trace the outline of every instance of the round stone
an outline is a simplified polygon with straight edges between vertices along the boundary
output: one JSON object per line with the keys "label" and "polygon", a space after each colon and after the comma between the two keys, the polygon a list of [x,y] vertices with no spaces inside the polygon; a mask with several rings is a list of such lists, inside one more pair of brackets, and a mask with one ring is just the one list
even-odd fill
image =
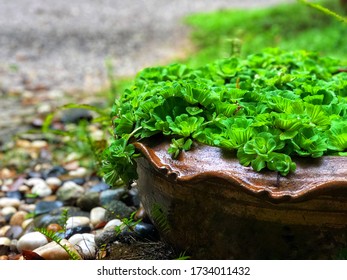
{"label": "round stone", "polygon": [[87,211],[91,211],[91,210],[99,205],[99,193],[93,192],[88,192],[83,195],[77,200],[76,205],[81,208],[81,210]]}
{"label": "round stone", "polygon": [[20,252],[22,252],[22,250],[31,250],[31,251],[42,246],[46,245],[48,242],[46,236],[42,234],[39,232],[32,232],[24,235],[18,240],[17,245],[17,250]]}
{"label": "round stone", "polygon": [[158,241],[160,237],[159,238],[159,234],[156,228],[151,224],[140,222],[135,225],[134,229],[133,229],[136,234],[142,238],[146,240],[154,241]]}
{"label": "round stone", "polygon": [[3,207],[11,206],[17,208],[18,208],[20,204],[20,200],[17,198],[12,198],[2,197],[4,198],[0,198],[0,208],[5,208]]}
{"label": "round stone", "polygon": [[86,168],[82,167],[79,167],[75,170],[71,170],[69,173],[70,176],[73,177],[83,177],[87,175],[88,171]]}
{"label": "round stone", "polygon": [[[71,259],[71,257],[60,245],[53,241],[51,242],[46,244],[37,248],[38,249],[32,250],[46,260],[67,260]],[[80,259],[82,259],[82,258],[77,251],[73,245],[65,239],[60,240],[60,244],[65,246],[76,256]]]}
{"label": "round stone", "polygon": [[101,207],[96,207],[92,209],[90,213],[90,219],[91,223],[94,227],[98,224],[104,221],[105,221],[105,217],[107,210]]}
{"label": "round stone", "polygon": [[80,216],[72,216],[74,217],[69,217],[66,223],[66,229],[68,229],[80,226],[89,226],[90,222],[90,219],[88,217]]}
{"label": "round stone", "polygon": [[18,239],[22,236],[23,232],[23,228],[21,226],[15,225],[16,226],[11,226],[7,231],[5,235],[7,237],[11,239]]}
{"label": "round stone", "polygon": [[56,201],[41,201],[36,204],[35,213],[36,215],[40,215],[46,213],[48,213],[53,210],[59,208],[63,206],[63,202],[58,200]]}
{"label": "round stone", "polygon": [[17,209],[15,207],[11,206],[7,206],[3,208],[2,208],[0,212],[1,215],[5,216],[12,215],[17,212]]}
{"label": "round stone", "polygon": [[32,225],[34,220],[33,218],[29,218],[29,219],[24,220],[22,224],[21,225],[21,226],[24,230],[28,228],[29,225],[30,227],[31,223]]}
{"label": "round stone", "polygon": [[37,178],[33,177],[35,178],[30,178],[25,181],[25,184],[30,187],[34,187],[35,185],[46,184],[45,180],[41,178]]}
{"label": "round stone", "polygon": [[91,232],[91,227],[89,226],[78,226],[66,230],[65,234],[62,236],[68,239],[72,236],[76,234],[89,233]]}
{"label": "round stone", "polygon": [[76,183],[69,181],[67,181],[59,188],[56,194],[59,200],[63,201],[64,202],[72,202],[77,200],[84,192],[85,191],[83,187],[76,184]]}
{"label": "round stone", "polygon": [[104,230],[107,230],[111,228],[111,229],[115,230],[115,228],[120,226],[124,224],[123,223],[121,220],[117,219],[112,219],[114,220],[110,220],[104,227]]}
{"label": "round stone", "polygon": [[12,215],[12,216],[10,220],[10,223],[8,223],[12,226],[21,226],[25,219],[28,213],[24,211],[19,211]]}
{"label": "round stone", "polygon": [[0,237],[0,247],[1,245],[8,246],[8,248],[11,244],[11,240],[9,238],[5,237]]}
{"label": "round stone", "polygon": [[76,234],[71,237],[70,237],[68,241],[76,248],[79,253],[83,258],[84,259],[95,259],[97,250],[97,247],[95,243],[95,237],[93,234],[85,233],[83,234]]}
{"label": "round stone", "polygon": [[112,243],[117,240],[117,236],[118,234],[115,230],[114,228],[109,228],[107,229],[102,231],[98,233],[95,237],[95,244],[96,244],[98,248],[100,248],[110,243]]}
{"label": "round stone", "polygon": [[54,224],[50,224],[47,226],[47,230],[50,231],[57,232],[63,230],[63,229],[59,224],[53,223]]}
{"label": "round stone", "polygon": [[48,177],[46,180],[47,185],[49,185],[51,187],[58,187],[62,185],[62,181],[59,178],[55,177]]}
{"label": "round stone", "polygon": [[134,209],[130,207],[129,207],[124,203],[120,201],[115,200],[105,205],[105,208],[108,210],[105,217],[106,221],[117,218],[120,219],[125,218],[129,218],[130,216],[134,211]]}
{"label": "round stone", "polygon": [[16,198],[20,200],[23,198],[23,194],[19,191],[9,191],[6,193],[6,197],[11,198]]}
{"label": "round stone", "polygon": [[0,230],[0,237],[5,237],[7,232],[11,227],[10,225],[5,225],[1,227]]}
{"label": "round stone", "polygon": [[50,169],[43,172],[43,177],[46,178],[53,177],[57,177],[67,173],[67,171],[64,167],[60,166],[54,166],[54,167]]}
{"label": "round stone", "polygon": [[125,190],[121,188],[117,189],[111,189],[105,190],[100,193],[100,205],[106,205],[110,203],[115,200],[120,200],[123,195],[125,194]]}
{"label": "round stone", "polygon": [[52,194],[52,190],[43,180],[43,183],[38,184],[34,185],[31,191],[34,194],[38,195],[40,197],[46,197]]}
{"label": "round stone", "polygon": [[101,183],[98,183],[92,186],[88,191],[89,192],[101,192],[106,190],[110,188],[110,186],[104,182],[99,182]]}

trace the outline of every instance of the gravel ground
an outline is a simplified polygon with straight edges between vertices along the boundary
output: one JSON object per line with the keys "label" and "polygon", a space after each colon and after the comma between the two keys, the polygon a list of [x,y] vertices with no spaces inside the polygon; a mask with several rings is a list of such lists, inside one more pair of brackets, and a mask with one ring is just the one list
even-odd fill
{"label": "gravel ground", "polygon": [[287,0],[215,0],[211,1],[203,0],[196,1],[182,0],[169,1],[157,0],[133,0],[129,1],[115,0],[77,0],[73,1],[65,0],[13,0],[0,2],[0,64],[1,68],[0,77],[3,91],[16,90],[22,90],[23,83],[31,83],[32,88],[50,88],[66,90],[75,89],[89,90],[97,88],[105,83],[105,59],[113,59],[117,75],[132,75],[143,67],[167,60],[182,53],[188,45],[187,38],[187,27],[181,22],[181,18],[190,13],[214,10],[224,8],[254,8],[289,1]]}
{"label": "gravel ground", "polygon": [[254,8],[293,1],[295,0],[200,0],[196,1],[182,0],[169,1],[165,0],[133,0],[129,1],[115,0],[58,0],[13,0],[9,1],[0,1],[0,83],[0,144],[16,131],[25,130],[24,124],[29,123],[38,110],[47,111],[47,106],[42,108],[43,104],[54,107],[66,101],[66,92],[74,99],[77,92],[95,92],[106,85],[105,61],[109,60],[114,64],[116,76],[126,76],[134,74],[144,67],[167,62],[173,58],[185,55],[189,49],[189,28],[182,23],[183,16],[192,13],[227,8]]}

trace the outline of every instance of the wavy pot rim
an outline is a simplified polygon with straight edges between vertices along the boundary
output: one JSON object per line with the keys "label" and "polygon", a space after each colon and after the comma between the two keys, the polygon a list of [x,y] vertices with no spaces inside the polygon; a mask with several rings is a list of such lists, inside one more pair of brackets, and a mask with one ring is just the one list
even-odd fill
{"label": "wavy pot rim", "polygon": [[180,183],[188,183],[195,184],[204,180],[220,180],[230,185],[239,187],[246,192],[256,196],[261,196],[272,202],[291,201],[297,201],[307,199],[313,196],[320,195],[333,195],[347,194],[347,157],[339,156],[324,156],[318,159],[308,158],[294,158],[297,165],[296,171],[284,177],[273,171],[268,171],[256,172],[250,167],[242,166],[234,154],[223,150],[219,148],[198,143],[194,143],[193,148],[187,152],[183,151],[177,159],[172,159],[167,150],[170,144],[168,139],[152,139],[133,143],[136,148],[150,163],[153,167],[166,176],[169,181]]}

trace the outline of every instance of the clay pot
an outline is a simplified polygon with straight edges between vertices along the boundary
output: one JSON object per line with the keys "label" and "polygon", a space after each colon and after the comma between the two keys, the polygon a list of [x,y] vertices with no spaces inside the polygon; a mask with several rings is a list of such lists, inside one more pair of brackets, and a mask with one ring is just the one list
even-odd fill
{"label": "clay pot", "polygon": [[318,159],[307,158],[295,160],[297,167],[296,172],[285,177],[269,171],[258,173],[247,167],[241,166],[234,154],[225,152],[218,148],[196,144],[189,152],[182,152],[177,160],[173,160],[167,152],[170,143],[163,140],[149,143],[135,143],[136,148],[144,155],[137,160],[139,177],[138,182],[139,193],[144,207],[150,218],[160,232],[163,239],[170,243],[179,251],[184,251],[194,259],[334,259],[344,257],[340,254],[347,246],[347,157],[336,157],[328,156]]}

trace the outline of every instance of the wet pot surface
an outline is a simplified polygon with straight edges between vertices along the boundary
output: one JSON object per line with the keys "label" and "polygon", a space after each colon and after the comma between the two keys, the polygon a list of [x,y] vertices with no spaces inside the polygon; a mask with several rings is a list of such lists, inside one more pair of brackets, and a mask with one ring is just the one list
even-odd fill
{"label": "wet pot surface", "polygon": [[347,157],[324,157],[320,159],[305,159],[295,160],[297,164],[296,172],[285,177],[279,175],[275,172],[254,172],[251,168],[241,166],[234,154],[227,153],[218,148],[196,144],[192,150],[181,153],[178,159],[173,160],[167,152],[170,142],[163,140],[147,143],[135,143],[136,148],[144,155],[137,160],[139,177],[138,186],[142,202],[148,214],[161,233],[163,239],[182,251],[186,251],[192,258],[199,259],[332,259],[344,257],[340,254],[347,248]]}

